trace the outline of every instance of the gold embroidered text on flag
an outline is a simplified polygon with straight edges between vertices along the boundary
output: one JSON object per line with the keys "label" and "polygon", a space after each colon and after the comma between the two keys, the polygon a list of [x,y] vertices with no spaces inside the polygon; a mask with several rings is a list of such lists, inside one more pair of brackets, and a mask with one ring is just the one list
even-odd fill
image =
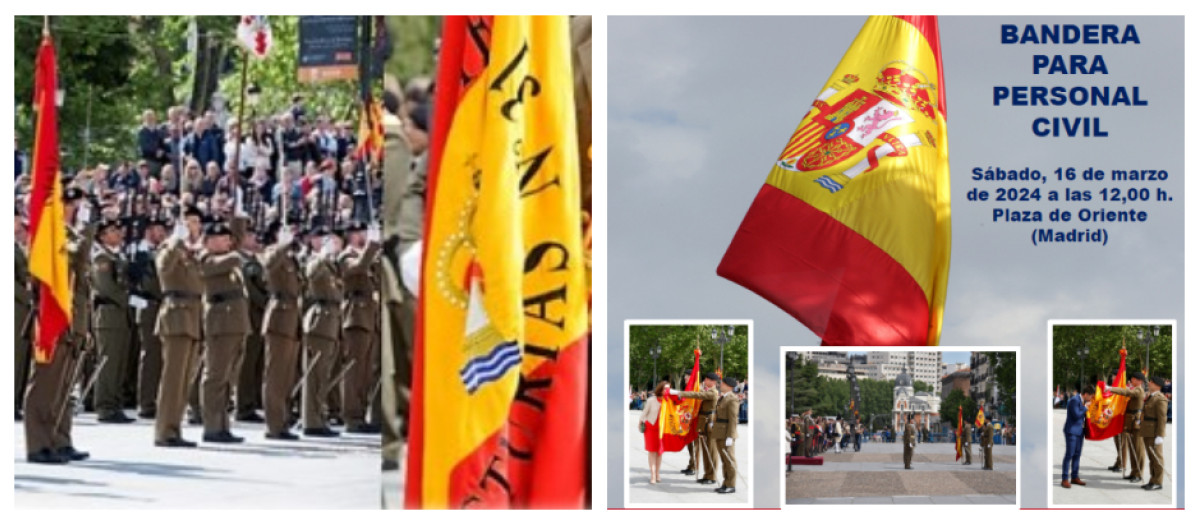
{"label": "gold embroidered text on flag", "polygon": [[431,178],[424,255],[405,506],[417,508],[582,507],[586,483],[587,303],[579,201],[579,171],[566,17],[457,17],[445,18],[435,114]]}

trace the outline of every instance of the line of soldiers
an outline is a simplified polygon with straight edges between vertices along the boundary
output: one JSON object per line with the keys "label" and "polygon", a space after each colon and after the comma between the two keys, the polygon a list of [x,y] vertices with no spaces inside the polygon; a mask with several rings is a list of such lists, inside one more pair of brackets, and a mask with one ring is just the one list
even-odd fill
{"label": "line of soldiers", "polygon": [[[788,434],[796,437],[792,442],[791,455],[812,458],[817,452],[812,445],[816,423],[813,417],[811,409],[807,409],[800,415],[794,415],[788,425]],[[912,470],[912,460],[916,445],[919,440],[919,426],[921,422],[921,414],[908,413],[902,439],[904,469]],[[994,430],[991,424],[985,424],[981,429],[979,441],[984,460],[983,470],[993,470],[992,450],[994,435]],[[969,423],[964,423],[964,427],[958,439],[964,454],[964,465],[972,464],[971,442],[972,428]],[[786,469],[791,470],[791,464],[788,460]],[[985,420],[989,416],[985,412]]]}
{"label": "line of soldiers", "polygon": [[680,472],[687,476],[696,476],[699,463],[703,463],[703,476],[696,481],[700,484],[716,484],[716,458],[720,458],[723,477],[722,485],[713,491],[722,494],[736,493],[737,466],[734,446],[737,438],[738,412],[741,402],[739,396],[732,391],[738,382],[730,377],[720,378],[716,373],[710,372],[704,376],[700,390],[675,392],[679,397],[701,401],[696,423],[698,438],[687,445],[689,460],[688,467]]}
{"label": "line of soldiers", "polygon": [[[1150,377],[1149,382],[1143,373],[1135,372],[1130,375],[1128,388],[1108,387],[1106,391],[1128,397],[1124,419],[1124,431],[1113,438],[1118,453],[1115,463],[1108,470],[1123,473],[1127,463],[1130,468],[1130,473],[1121,477],[1133,483],[1141,483],[1146,459],[1149,458],[1149,481],[1141,486],[1144,490],[1161,490],[1164,470],[1163,455],[1163,445],[1166,434],[1168,401],[1163,391],[1166,381],[1160,377]],[[1114,373],[1113,382],[1117,379]]]}
{"label": "line of soldiers", "polygon": [[177,211],[160,206],[135,219],[123,220],[89,202],[78,188],[68,187],[62,192],[68,227],[69,277],[73,295],[71,327],[59,340],[52,358],[47,363],[31,363],[29,336],[37,314],[29,284],[21,220],[18,213],[17,273],[18,317],[17,396],[25,396],[23,416],[29,462],[60,463],[89,457],[72,445],[71,424],[77,399],[89,399],[100,423],[130,423],[125,407],[137,406],[139,418],[155,419],[154,445],[165,447],[195,447],[182,436],[182,419],[190,406],[192,424],[203,424],[203,442],[236,443],[244,440],[230,431],[230,413],[240,421],[265,422],[267,439],[296,440],[292,425],[299,419],[305,436],[324,437],[340,435],[329,426],[344,423],[347,433],[379,433],[379,229],[356,219],[343,224],[317,216],[306,222],[299,213],[289,214],[288,224],[239,211],[229,216],[208,216],[192,205]]}

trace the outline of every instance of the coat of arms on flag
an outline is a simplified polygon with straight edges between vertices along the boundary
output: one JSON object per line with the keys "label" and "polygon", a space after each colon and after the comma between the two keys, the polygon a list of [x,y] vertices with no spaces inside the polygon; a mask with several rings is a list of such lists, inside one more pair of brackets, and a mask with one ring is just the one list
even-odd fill
{"label": "coat of arms on flag", "polygon": [[[858,86],[858,75],[848,74],[824,90],[813,103],[813,113],[793,134],[778,161],[779,168],[797,172],[824,170],[843,164],[840,170],[817,177],[814,182],[833,193],[840,190],[855,177],[876,168],[884,157],[905,157],[911,147],[934,144],[931,131],[936,131],[935,105],[937,86],[919,70],[903,60],[896,60],[883,66],[876,77],[874,86],[867,90]],[[923,143],[921,135],[929,136]],[[852,164],[846,161],[857,160]]]}

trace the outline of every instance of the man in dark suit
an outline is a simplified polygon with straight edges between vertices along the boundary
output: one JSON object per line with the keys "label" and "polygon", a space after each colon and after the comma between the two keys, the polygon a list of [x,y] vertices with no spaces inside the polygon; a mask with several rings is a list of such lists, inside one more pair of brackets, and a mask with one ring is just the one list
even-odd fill
{"label": "man in dark suit", "polygon": [[1079,466],[1084,437],[1087,406],[1092,402],[1093,392],[1085,389],[1069,399],[1067,409],[1067,420],[1063,430],[1066,438],[1066,451],[1062,464],[1062,478],[1061,487],[1069,489],[1073,485],[1085,486],[1087,484],[1079,478]]}

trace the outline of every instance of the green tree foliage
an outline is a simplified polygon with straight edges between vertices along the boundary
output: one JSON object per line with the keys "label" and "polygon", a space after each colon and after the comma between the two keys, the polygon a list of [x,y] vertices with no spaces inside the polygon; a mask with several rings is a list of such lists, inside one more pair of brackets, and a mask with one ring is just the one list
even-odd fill
{"label": "green tree foliage", "polygon": [[389,16],[386,20],[393,46],[392,55],[385,70],[403,82],[416,76],[432,76],[435,68],[434,43],[440,33],[440,17],[430,16]]}
{"label": "green tree foliage", "polygon": [[973,423],[977,414],[978,407],[975,400],[963,394],[961,390],[953,389],[941,403],[939,414],[941,421],[953,428],[957,428],[959,407],[962,407],[962,413],[964,422],[969,420]]}
{"label": "green tree foliage", "polygon": [[[702,353],[700,363],[701,375],[717,370],[721,359],[721,345],[711,339],[711,330],[719,327],[715,325],[639,325],[630,327],[629,350],[630,381],[638,388],[646,388],[656,382],[654,376],[655,361],[650,350],[660,346],[661,352],[657,359],[658,378],[669,377],[673,385],[681,387],[683,374],[691,370],[693,363],[693,350],[699,347]],[[749,335],[747,325],[734,326],[734,336],[724,345],[724,375],[745,381],[748,371],[748,349]]]}
{"label": "green tree foliage", "polygon": [[[1158,325],[1159,333],[1147,347],[1146,335],[1152,333],[1154,327],[1145,325],[1111,325],[1099,326],[1077,325],[1058,325],[1053,328],[1052,336],[1053,346],[1052,360],[1053,385],[1068,391],[1082,384],[1090,386],[1100,379],[1111,381],[1110,375],[1119,367],[1119,352],[1122,347],[1127,348],[1127,372],[1149,369],[1150,375],[1172,376],[1172,329],[1170,325]],[[1088,350],[1086,357],[1081,356],[1081,350],[1086,346]],[[1146,354],[1149,347],[1149,362]]]}
{"label": "green tree foliage", "polygon": [[801,412],[808,408],[813,408],[819,401],[817,388],[818,368],[815,362],[801,360],[799,352],[789,352],[786,357],[787,369],[784,373],[786,386],[785,399],[785,408],[789,414]]}
{"label": "green tree foliage", "polygon": [[[818,375],[817,363],[810,361],[800,362],[799,353],[789,353],[786,360],[787,368],[784,373],[786,386],[785,397],[785,408],[789,414],[799,413],[808,408],[812,408],[814,417],[839,416],[849,419],[850,386],[849,381],[843,378],[832,379]],[[883,429],[890,419],[891,409],[893,401],[893,382],[863,378],[859,378],[857,382],[859,386],[860,398],[859,416],[864,424],[873,429]]]}
{"label": "green tree foliage", "polygon": [[934,387],[926,382],[918,380],[913,381],[914,392],[935,392]]}
{"label": "green tree foliage", "polygon": [[[134,101],[147,94],[138,91],[149,83],[140,69],[135,67],[131,58],[137,55],[137,48],[130,34],[130,17],[53,17],[51,24],[52,35],[57,53],[59,87],[65,92],[64,103],[59,112],[59,134],[64,166],[70,169],[77,168],[83,159],[82,144],[90,138],[84,134],[90,127],[91,163],[101,159],[110,160],[118,155],[131,155],[134,151],[134,134],[137,124],[138,104]],[[42,39],[43,18],[39,16],[18,16],[15,25],[15,43],[14,90],[16,110],[16,128],[18,144],[27,151],[32,150],[33,116],[32,105],[35,58]]]}
{"label": "green tree foliage", "polygon": [[[86,165],[132,159],[136,153],[135,136],[143,109],[155,109],[163,121],[167,107],[184,104],[199,112],[209,107],[214,92],[221,92],[228,102],[230,113],[236,114],[244,54],[233,41],[238,17],[234,16],[58,16],[50,18],[51,35],[56,45],[60,84],[67,94],[58,119],[63,168],[69,172]],[[246,115],[278,113],[287,107],[293,94],[306,95],[310,114],[329,112],[336,120],[356,119],[358,84],[352,80],[319,84],[300,84],[297,73],[299,33],[299,17],[271,16],[274,45],[270,57],[249,62],[248,82],[258,84],[262,91],[256,107],[247,106]],[[32,145],[32,100],[34,60],[42,37],[43,16],[18,16],[15,25],[15,82],[16,128],[19,147],[28,151]],[[432,73],[432,51],[436,25],[436,17],[397,17],[399,34],[392,34],[395,66],[411,75]]]}

